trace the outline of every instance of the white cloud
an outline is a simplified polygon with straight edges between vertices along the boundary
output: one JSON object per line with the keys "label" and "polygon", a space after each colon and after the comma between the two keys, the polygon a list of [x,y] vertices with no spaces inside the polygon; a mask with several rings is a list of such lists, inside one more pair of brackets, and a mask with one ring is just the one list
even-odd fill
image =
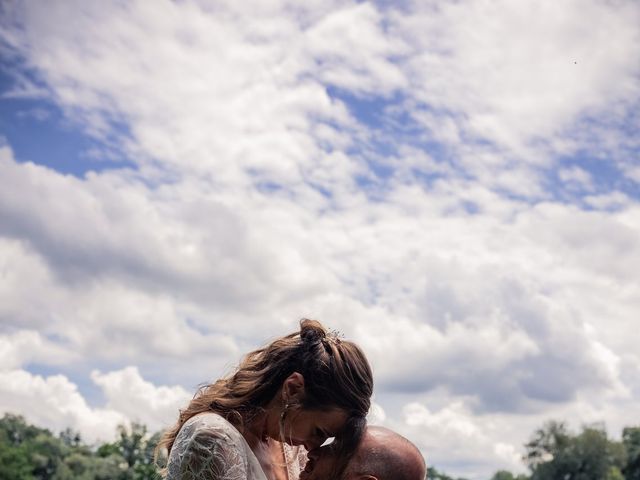
{"label": "white cloud", "polygon": [[403,410],[404,424],[397,427],[407,433],[426,454],[427,463],[445,472],[458,462],[467,464],[460,473],[472,478],[478,478],[492,474],[491,467],[497,464],[502,468],[517,472],[523,470],[520,460],[522,453],[520,446],[496,440],[496,433],[504,429],[504,425],[498,425],[494,419],[478,419],[461,403],[457,402],[434,412],[430,411],[426,406],[418,403],[407,404]]}
{"label": "white cloud", "polygon": [[585,198],[585,202],[590,206],[597,209],[601,209],[605,210],[610,209],[614,210],[623,208],[630,205],[632,203],[630,198],[626,195],[620,192],[614,192],[609,194],[595,195],[590,195]]}
{"label": "white cloud", "polygon": [[577,115],[587,109],[604,107],[607,102],[638,96],[638,86],[630,81],[637,72],[633,63],[627,60],[640,48],[636,23],[637,12],[632,2],[621,2],[614,6],[600,2],[530,2],[518,5],[508,2],[472,1],[414,5],[419,12],[395,16],[397,33],[405,38],[411,38],[417,52],[409,58],[414,81],[412,86],[416,97],[433,108],[464,112],[469,120],[466,126],[473,133],[501,144],[519,147],[534,138],[544,138],[569,125]]}
{"label": "white cloud", "polygon": [[367,416],[367,422],[372,425],[383,425],[387,417],[386,413],[381,405],[373,401],[368,415]]}
{"label": "white cloud", "polygon": [[40,108],[32,108],[34,109],[29,109],[21,111],[17,114],[19,118],[31,119],[31,118],[41,122],[50,119],[53,114],[48,110]]}
{"label": "white cloud", "polygon": [[101,441],[110,441],[114,438],[117,425],[124,424],[128,421],[125,416],[112,410],[90,408],[74,383],[70,382],[64,375],[53,375],[46,378],[38,375],[33,375],[23,370],[0,371],[0,412],[9,412],[23,415],[29,421],[57,432],[70,428],[80,432],[85,440],[91,443]]}
{"label": "white cloud", "polygon": [[640,183],[640,167],[636,166],[626,166],[626,171],[628,178],[632,179],[635,183]]}
{"label": "white cloud", "polygon": [[128,367],[121,370],[102,373],[95,371],[90,376],[95,384],[101,388],[107,400],[106,406],[99,408],[91,407],[73,382],[63,375],[39,376],[20,369],[0,371],[0,412],[9,412],[23,415],[29,421],[47,427],[55,433],[63,430],[68,427],[80,432],[83,438],[90,443],[109,441],[115,437],[117,425],[127,425],[132,421],[143,422],[152,433],[166,428],[176,422],[178,409],[184,407],[193,395],[179,386],[156,386],[142,378],[136,367]]}
{"label": "white cloud", "polygon": [[332,12],[310,28],[306,34],[308,46],[305,52],[311,59],[319,64],[318,73],[321,80],[326,84],[336,86],[357,94],[387,95],[398,89],[405,88],[408,84],[405,73],[389,59],[406,52],[407,46],[402,42],[387,35],[382,26],[382,15],[371,3],[360,3]]}
{"label": "white cloud", "polygon": [[104,373],[97,371],[92,372],[91,379],[102,388],[107,399],[106,407],[122,414],[128,418],[145,424],[153,431],[168,427],[177,421],[177,411],[187,405],[193,394],[178,386],[156,386],[149,382],[144,380],[136,367],[127,367],[121,370]]}
{"label": "white cloud", "polygon": [[37,332],[32,330],[23,330],[5,335],[0,335],[0,370],[9,370],[30,363],[50,364],[53,365],[66,363],[78,357],[74,353],[67,351],[63,346],[58,344],[45,338]]}
{"label": "white cloud", "polygon": [[576,188],[582,190],[589,191],[593,190],[593,181],[589,172],[577,166],[572,166],[574,167],[561,169],[558,173],[558,176],[561,181],[567,183],[572,189]]}

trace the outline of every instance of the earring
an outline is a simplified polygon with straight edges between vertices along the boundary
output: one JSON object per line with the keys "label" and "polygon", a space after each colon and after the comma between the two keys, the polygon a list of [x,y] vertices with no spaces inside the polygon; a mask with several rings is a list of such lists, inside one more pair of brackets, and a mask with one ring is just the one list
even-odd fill
{"label": "earring", "polygon": [[286,403],[283,410],[282,411],[280,417],[280,422],[283,423],[284,421],[284,419],[289,408],[289,403]]}
{"label": "earring", "polygon": [[285,404],[283,409],[280,415],[279,427],[280,431],[280,442],[283,443],[287,443],[286,439],[286,435],[285,418],[286,417],[288,412],[291,405],[287,401]]}

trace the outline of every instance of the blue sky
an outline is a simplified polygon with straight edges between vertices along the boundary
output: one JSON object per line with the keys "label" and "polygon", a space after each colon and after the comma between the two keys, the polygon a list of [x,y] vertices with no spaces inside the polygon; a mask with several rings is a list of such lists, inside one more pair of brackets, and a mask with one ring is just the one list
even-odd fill
{"label": "blue sky", "polygon": [[574,426],[603,420],[614,435],[640,414],[640,360],[633,334],[640,307],[640,180],[639,143],[640,11],[637,2],[465,1],[429,3],[308,2],[303,5],[284,2],[156,2],[22,2],[3,6],[0,36],[0,380],[0,407],[53,429],[75,428],[92,442],[112,436],[118,423],[139,419],[156,430],[167,426],[198,385],[228,372],[243,353],[280,334],[294,330],[300,317],[318,318],[363,346],[374,368],[376,390],[371,421],[393,427],[417,443],[432,466],[473,480],[488,478],[497,468],[523,472],[522,449],[533,430],[552,417]]}
{"label": "blue sky", "polygon": [[[72,113],[64,110],[65,106],[56,101],[55,94],[37,72],[28,68],[24,60],[7,55],[0,66],[0,105],[2,113],[2,133],[20,162],[29,161],[54,169],[59,172],[81,177],[88,171],[98,172],[112,168],[135,167],[135,159],[129,159],[119,145],[130,135],[125,122],[111,122],[107,137],[90,133]],[[386,160],[396,157],[401,147],[411,147],[428,153],[435,162],[455,165],[456,157],[455,147],[435,138],[414,118],[416,113],[427,112],[435,117],[456,117],[456,112],[435,109],[429,104],[415,104],[404,92],[396,91],[380,96],[373,92],[361,93],[327,84],[326,93],[331,100],[343,104],[358,123],[366,129],[366,135],[354,142],[348,153],[363,158],[370,170],[360,178],[364,189],[372,178],[378,187],[394,173],[393,163]],[[587,116],[575,118],[576,129],[614,131],[629,145],[619,144],[613,150],[603,142],[595,144],[604,150],[592,151],[593,144],[589,144],[566,155],[556,155],[557,163],[543,166],[539,171],[546,179],[546,191],[560,201],[580,203],[582,195],[618,191],[638,199],[638,187],[636,182],[627,178],[616,161],[618,156],[629,157],[632,162],[638,155],[635,105],[629,105],[624,118],[617,120],[600,120]],[[580,184],[568,182],[558,173],[560,168],[571,169],[579,168],[591,177],[593,191],[585,191]],[[479,149],[500,149],[488,138],[469,135],[466,141]],[[412,178],[425,181],[427,188],[431,180],[440,176],[416,170]],[[35,94],[26,93],[26,84],[34,88]]]}
{"label": "blue sky", "polygon": [[[31,83],[38,86],[41,81],[34,74],[18,62],[3,58],[0,68],[0,97],[1,127],[2,135],[11,147],[18,161],[29,161],[54,169],[58,172],[82,177],[87,171],[99,171],[110,168],[120,168],[124,166],[134,166],[124,155],[108,143],[89,135],[80,125],[75,123],[50,96],[39,97],[19,94],[22,84],[21,79],[26,79]],[[114,136],[120,137],[126,136],[126,130],[121,128],[114,131]]]}

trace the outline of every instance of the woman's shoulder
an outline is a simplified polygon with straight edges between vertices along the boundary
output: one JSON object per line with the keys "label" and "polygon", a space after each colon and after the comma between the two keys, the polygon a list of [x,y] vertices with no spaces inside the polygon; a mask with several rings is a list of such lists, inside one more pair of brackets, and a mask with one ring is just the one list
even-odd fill
{"label": "woman's shoulder", "polygon": [[248,463],[246,443],[238,430],[229,422],[221,416],[211,411],[193,416],[185,422],[177,435],[169,457],[168,468],[168,479],[186,478],[201,479],[228,479],[233,480],[247,478]]}
{"label": "woman's shoulder", "polygon": [[196,431],[209,429],[213,429],[228,432],[235,436],[241,436],[241,435],[237,428],[230,422],[222,416],[214,412],[202,412],[191,417],[185,422],[182,428],[193,429]]}

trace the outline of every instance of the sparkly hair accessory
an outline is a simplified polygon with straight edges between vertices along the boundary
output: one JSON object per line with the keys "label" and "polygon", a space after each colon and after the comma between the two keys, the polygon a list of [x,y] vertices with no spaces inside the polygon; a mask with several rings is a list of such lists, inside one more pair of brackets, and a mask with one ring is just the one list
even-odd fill
{"label": "sparkly hair accessory", "polygon": [[329,329],[328,334],[326,338],[329,341],[336,344],[340,344],[342,339],[344,338],[344,334],[340,331],[335,329]]}

